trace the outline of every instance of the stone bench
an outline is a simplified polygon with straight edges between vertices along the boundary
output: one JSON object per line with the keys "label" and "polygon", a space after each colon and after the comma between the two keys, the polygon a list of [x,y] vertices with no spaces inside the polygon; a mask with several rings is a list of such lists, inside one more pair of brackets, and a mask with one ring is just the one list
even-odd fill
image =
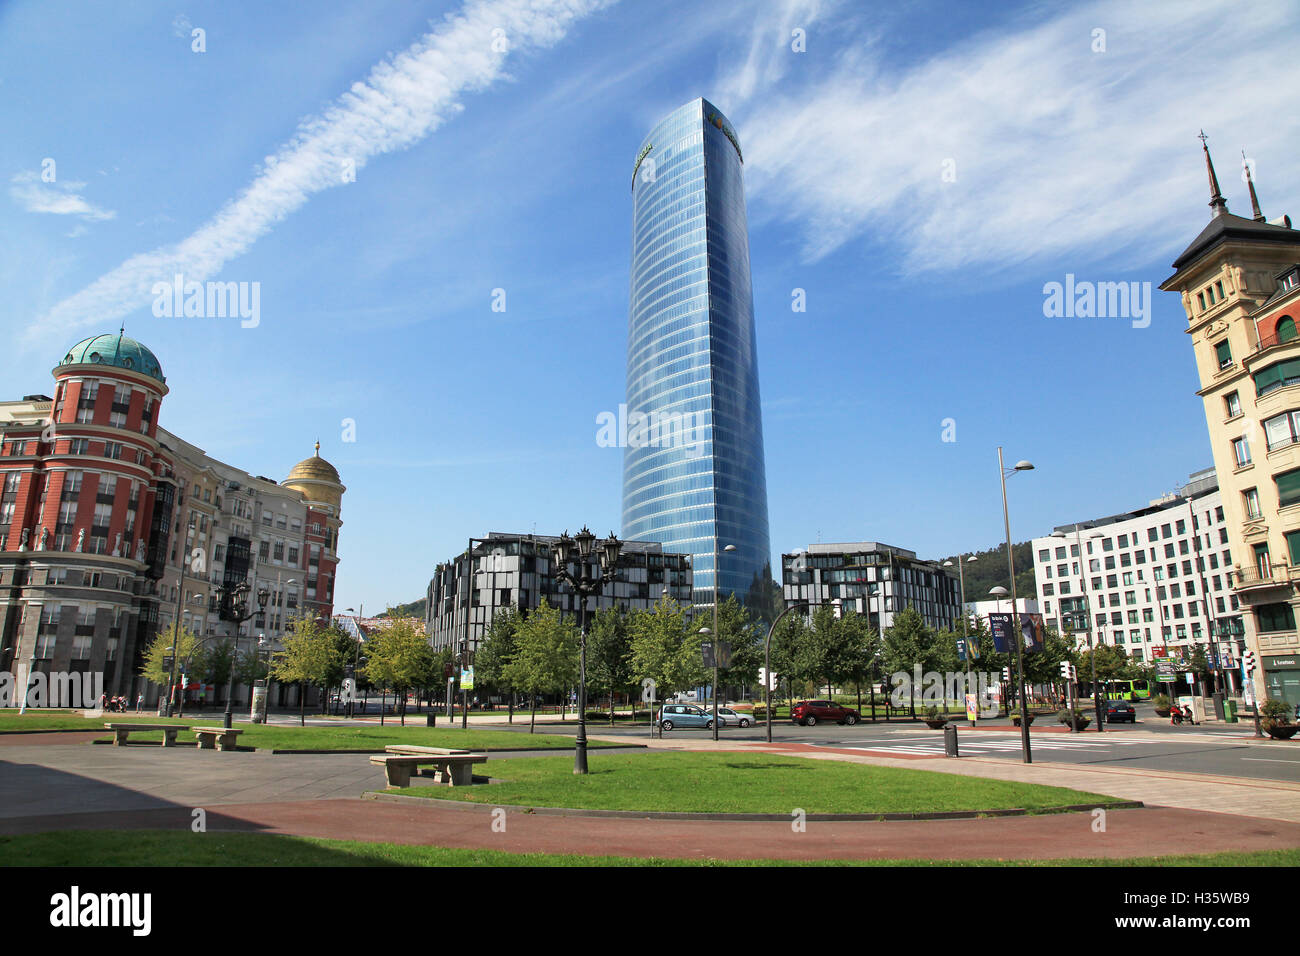
{"label": "stone bench", "polygon": [[115,734],[114,745],[119,746],[126,745],[130,732],[145,732],[162,731],[164,735],[162,746],[166,747],[175,746],[177,733],[190,728],[186,726],[173,724],[152,724],[107,722],[104,726]]}
{"label": "stone bench", "polygon": [[[387,745],[384,750],[389,754],[411,756],[430,755],[441,756],[470,754],[471,750],[432,747],[416,745]],[[437,767],[416,771],[423,776],[436,776],[441,773]]]}
{"label": "stone bench", "polygon": [[467,786],[473,783],[473,765],[486,762],[489,756],[485,753],[437,754],[399,754],[387,753],[383,755],[371,755],[370,762],[385,769],[388,788],[409,787],[412,771],[421,766],[435,766],[442,783],[452,786]]}
{"label": "stone bench", "polygon": [[219,727],[196,727],[191,728],[197,737],[197,748],[202,749],[211,749],[215,748],[220,751],[237,750],[237,736],[245,731],[238,729]]}

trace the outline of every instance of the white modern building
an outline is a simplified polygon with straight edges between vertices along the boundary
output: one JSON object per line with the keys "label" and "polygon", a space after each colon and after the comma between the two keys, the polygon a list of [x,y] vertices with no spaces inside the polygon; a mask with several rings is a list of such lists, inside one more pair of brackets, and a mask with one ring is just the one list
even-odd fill
{"label": "white modern building", "polygon": [[1217,651],[1229,665],[1239,658],[1241,622],[1237,598],[1232,594],[1228,573],[1232,567],[1227,525],[1213,468],[1192,474],[1187,484],[1135,511],[1077,522],[1058,526],[1052,534],[1032,539],[1038,598],[1047,626],[1073,630],[1080,647],[1092,639],[1119,647],[1136,660],[1152,661],[1154,648],[1166,647],[1171,655],[1201,647],[1209,660]]}

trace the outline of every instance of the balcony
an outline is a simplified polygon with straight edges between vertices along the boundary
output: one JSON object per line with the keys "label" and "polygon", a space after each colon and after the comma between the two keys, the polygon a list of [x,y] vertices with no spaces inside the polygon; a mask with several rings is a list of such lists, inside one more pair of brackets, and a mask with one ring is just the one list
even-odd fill
{"label": "balcony", "polygon": [[1241,591],[1289,586],[1291,578],[1290,569],[1284,565],[1262,568],[1254,567],[1242,568],[1229,572],[1232,590]]}
{"label": "balcony", "polygon": [[1252,359],[1264,352],[1277,346],[1292,343],[1300,344],[1300,339],[1294,331],[1286,331],[1280,336],[1276,334],[1261,338],[1258,344],[1249,354],[1248,358]]}

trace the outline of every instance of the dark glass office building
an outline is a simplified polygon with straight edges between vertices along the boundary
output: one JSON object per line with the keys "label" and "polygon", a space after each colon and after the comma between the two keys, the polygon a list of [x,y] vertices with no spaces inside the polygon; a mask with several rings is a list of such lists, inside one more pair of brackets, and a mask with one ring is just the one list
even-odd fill
{"label": "dark glass office building", "polygon": [[[693,554],[695,603],[712,603],[716,587],[745,601],[754,580],[770,563],[765,466],[740,142],[727,118],[705,99],[697,99],[672,112],[652,129],[637,153],[632,180],[634,215],[630,292],[627,397],[628,428],[624,464],[623,533],[626,538],[661,542],[667,550]],[[720,573],[715,578],[714,547],[734,545],[736,550],[722,555]]]}

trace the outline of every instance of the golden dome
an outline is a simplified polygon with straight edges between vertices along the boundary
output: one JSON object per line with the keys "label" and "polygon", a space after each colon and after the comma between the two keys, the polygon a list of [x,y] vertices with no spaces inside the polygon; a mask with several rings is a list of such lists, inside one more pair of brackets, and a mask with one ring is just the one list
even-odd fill
{"label": "golden dome", "polygon": [[320,445],[318,440],[315,445],[315,456],[305,459],[294,466],[283,484],[288,484],[298,480],[313,480],[340,484],[340,477],[336,469],[327,461],[319,456]]}

